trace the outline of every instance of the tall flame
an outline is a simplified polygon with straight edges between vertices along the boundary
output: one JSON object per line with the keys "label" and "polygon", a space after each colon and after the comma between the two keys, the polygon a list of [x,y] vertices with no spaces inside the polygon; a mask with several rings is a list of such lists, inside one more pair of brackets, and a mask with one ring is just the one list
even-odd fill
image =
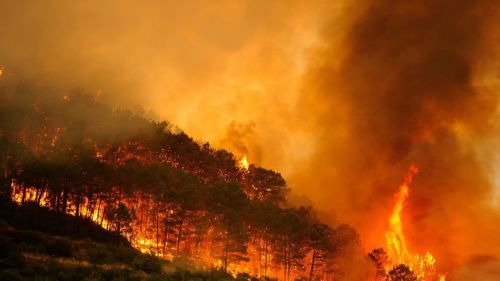
{"label": "tall flame", "polygon": [[389,230],[385,233],[387,244],[388,254],[392,261],[400,264],[406,262],[410,256],[407,248],[406,241],[403,231],[403,227],[401,217],[401,213],[409,194],[409,185],[412,181],[414,175],[418,173],[418,169],[416,166],[412,165],[409,169],[404,181],[401,185],[399,190],[396,196],[396,203],[394,207],[391,215],[389,219]]}
{"label": "tall flame", "polygon": [[403,182],[400,186],[398,193],[396,195],[396,202],[389,219],[389,230],[385,233],[389,262],[388,270],[397,265],[402,264],[407,264],[415,274],[419,280],[435,280],[444,281],[446,276],[436,274],[435,265],[436,261],[432,254],[428,252],[422,255],[416,254],[412,254],[408,249],[404,232],[401,215],[409,194],[409,187],[414,177],[419,171],[418,167],[411,165]]}

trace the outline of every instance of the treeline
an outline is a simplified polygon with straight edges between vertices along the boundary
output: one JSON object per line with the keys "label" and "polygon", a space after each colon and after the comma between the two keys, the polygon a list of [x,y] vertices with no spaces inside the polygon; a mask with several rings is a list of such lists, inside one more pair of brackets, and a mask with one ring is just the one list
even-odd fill
{"label": "treeline", "polygon": [[342,274],[342,264],[359,243],[357,234],[350,226],[343,225],[333,228],[319,221],[311,208],[287,206],[286,199],[288,190],[284,179],[276,172],[251,165],[248,169],[240,167],[235,156],[227,151],[212,149],[209,144],[201,144],[164,122],[156,122],[130,110],[114,110],[95,100],[92,96],[77,92],[64,96],[55,94],[49,89],[2,82],[0,86],[0,155],[2,170],[0,193],[4,197],[9,197],[19,204],[30,202],[61,212],[87,219],[127,238],[134,247],[166,259],[189,258],[209,267],[218,267],[231,272],[248,272],[257,276],[273,276],[285,280],[296,278],[331,278]]}

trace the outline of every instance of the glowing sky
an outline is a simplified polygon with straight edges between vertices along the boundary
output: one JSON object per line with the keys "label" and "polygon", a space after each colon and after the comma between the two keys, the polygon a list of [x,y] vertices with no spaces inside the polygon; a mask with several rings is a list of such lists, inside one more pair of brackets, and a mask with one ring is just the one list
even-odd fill
{"label": "glowing sky", "polygon": [[[116,106],[147,109],[156,119],[167,119],[198,140],[229,149],[239,156],[246,154],[251,162],[282,172],[292,189],[292,200],[301,203],[311,201],[326,214],[330,222],[349,222],[358,228],[369,248],[383,241],[384,223],[392,204],[392,196],[409,165],[415,162],[422,170],[415,180],[409,204],[409,218],[417,230],[409,238],[420,246],[432,248],[439,258],[454,253],[453,246],[464,246],[463,256],[477,254],[500,255],[500,246],[476,241],[490,241],[500,233],[490,222],[498,218],[498,211],[492,204],[499,193],[494,191],[498,158],[498,104],[495,90],[499,88],[497,55],[499,36],[493,25],[497,8],[492,1],[406,1],[395,5],[389,0],[377,1],[184,1],[50,1],[26,2],[2,0],[0,14],[0,64],[11,77],[34,80],[66,89],[81,88]],[[449,242],[443,241],[451,230],[459,233]],[[472,222],[476,223],[476,231],[463,232]],[[435,229],[445,222],[449,223],[449,229]]]}

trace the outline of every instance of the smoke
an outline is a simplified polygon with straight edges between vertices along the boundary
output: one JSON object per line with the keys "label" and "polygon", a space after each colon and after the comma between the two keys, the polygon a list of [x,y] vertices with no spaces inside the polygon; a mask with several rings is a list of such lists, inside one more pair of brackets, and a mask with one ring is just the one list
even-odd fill
{"label": "smoke", "polygon": [[421,168],[412,185],[404,219],[411,250],[430,250],[445,269],[454,267],[473,255],[500,256],[500,231],[497,227],[500,179],[498,146],[500,133],[497,94],[500,85],[497,48],[500,36],[494,28],[499,6],[492,0],[446,0],[397,1],[383,0],[305,1],[192,1],[152,1],[147,4],[131,1],[1,1],[0,30],[3,42],[0,46],[1,79],[29,80],[66,89],[81,88],[118,107],[140,107],[155,112],[157,119],[167,119],[201,141],[249,155],[249,161],[277,170],[285,176],[296,198],[308,197],[333,223],[346,222],[356,227],[367,250],[383,245],[387,219],[392,208],[393,196],[411,163]]}
{"label": "smoke", "polygon": [[[152,1],[146,4],[133,1],[75,1],[52,0],[29,2],[1,1],[0,28],[3,37],[0,46],[0,63],[8,75],[64,88],[83,88],[89,93],[100,93],[100,99],[118,107],[134,108],[140,106],[155,113],[157,118],[169,120],[200,141],[207,141],[216,146],[223,146],[226,133],[232,122],[244,124],[255,123],[254,136],[240,141],[251,143],[250,160],[282,171],[288,170],[287,163],[304,158],[307,154],[292,154],[285,148],[306,146],[310,140],[297,128],[290,128],[288,122],[298,122],[295,112],[295,105],[299,97],[298,86],[305,68],[305,57],[308,50],[315,43],[317,31],[323,20],[322,13],[335,10],[338,5],[322,1],[312,5],[299,1],[274,2],[262,1],[218,1],[216,5],[211,1]],[[254,150],[263,143],[262,159],[254,159]],[[294,137],[284,137],[292,129]]]}
{"label": "smoke", "polygon": [[[485,84],[484,61],[498,45],[493,23],[498,7],[493,1],[444,0],[440,1],[382,1],[356,2],[363,10],[348,29],[340,51],[336,48],[324,48],[317,52],[317,57],[307,76],[302,106],[313,108],[319,100],[322,104],[321,115],[312,117],[317,125],[312,129],[321,141],[315,155],[306,165],[313,168],[296,175],[293,179],[303,185],[309,184],[314,189],[309,193],[322,206],[327,206],[360,230],[368,246],[383,245],[384,222],[393,203],[393,196],[408,167],[413,163],[421,168],[412,185],[406,220],[411,247],[419,252],[429,249],[435,253],[442,266],[448,267],[460,262],[469,254],[500,254],[498,246],[500,229],[492,224],[498,220],[498,211],[489,205],[494,185],[488,170],[493,160],[478,151],[491,151],[486,142],[496,137],[495,121],[499,121],[497,95]],[[330,46],[330,35],[338,26],[333,22],[322,31],[325,46]]]}
{"label": "smoke", "polygon": [[[255,130],[256,124],[252,122],[244,123],[234,121],[229,124],[226,130],[226,136],[220,142],[221,146],[233,152],[240,157],[244,156],[251,157],[252,160],[257,163],[261,162],[262,156],[261,145],[257,143],[257,138],[255,134]],[[250,153],[249,147],[252,147],[251,154]]]}
{"label": "smoke", "polygon": [[495,281],[500,279],[500,262],[496,258],[489,256],[474,256],[469,259],[464,266],[458,269],[451,277],[455,280],[459,281],[474,280]]}

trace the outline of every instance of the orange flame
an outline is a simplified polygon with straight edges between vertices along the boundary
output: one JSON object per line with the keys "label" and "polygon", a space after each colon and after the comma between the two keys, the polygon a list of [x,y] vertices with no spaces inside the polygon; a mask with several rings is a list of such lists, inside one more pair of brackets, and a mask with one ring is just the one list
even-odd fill
{"label": "orange flame", "polygon": [[[132,228],[130,232],[122,233],[123,236],[130,241],[131,245],[143,253],[151,254],[158,257],[171,261],[176,257],[182,256],[184,254],[177,251],[175,243],[168,242],[169,238],[162,235],[158,236],[157,226],[162,220],[164,215],[155,214],[154,208],[158,206],[149,198],[138,193],[131,199],[124,199],[119,201],[127,206],[129,210],[137,210],[137,218],[132,224]],[[110,202],[103,201],[91,202],[86,198],[78,198],[78,208],[76,198],[69,196],[67,203],[66,214],[86,218],[105,229],[110,230],[114,226],[107,219],[106,215],[106,210],[109,206]],[[33,202],[46,207],[51,207],[51,195],[45,190],[29,186],[25,186],[13,180],[11,184],[12,191],[11,199],[19,205],[22,205],[28,202]],[[258,276],[262,276],[263,259],[257,245],[248,245],[249,252],[253,256],[253,260],[241,261],[228,261],[226,268],[227,272],[236,277],[238,273],[245,272]],[[208,247],[199,249],[200,251],[195,254],[201,267],[209,267],[222,268],[224,264],[220,257],[220,249],[212,249],[213,245],[207,245]],[[277,277],[279,270],[271,265],[274,259],[272,253],[267,255],[268,266],[264,275]],[[205,237],[206,241],[215,241],[214,237],[218,236],[211,227],[207,232]],[[185,249],[192,251],[194,250],[192,242],[180,242],[187,243]],[[191,229],[186,229],[185,232],[188,236]],[[171,209],[168,214],[172,215],[175,211]],[[166,226],[160,225],[161,229]]]}
{"label": "orange flame", "polygon": [[242,169],[247,170],[249,169],[249,163],[247,159],[247,158],[246,154],[239,162],[239,165]]}
{"label": "orange flame", "polygon": [[428,252],[422,255],[416,254],[412,254],[408,249],[404,233],[401,215],[409,194],[409,187],[414,177],[420,170],[413,164],[409,169],[405,178],[396,195],[396,202],[390,217],[389,220],[389,229],[385,234],[389,260],[389,266],[387,270],[399,264],[407,264],[415,274],[419,280],[434,280],[445,281],[445,275],[436,275],[435,265],[436,261],[432,254]]}

